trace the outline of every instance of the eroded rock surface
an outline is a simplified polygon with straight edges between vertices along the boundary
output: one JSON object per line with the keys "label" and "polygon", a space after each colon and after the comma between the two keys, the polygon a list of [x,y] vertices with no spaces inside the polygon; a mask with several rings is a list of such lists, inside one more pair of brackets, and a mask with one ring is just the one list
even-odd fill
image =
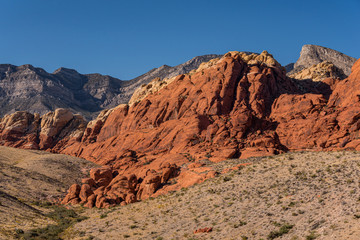
{"label": "eroded rock surface", "polygon": [[165,165],[156,170],[150,169],[146,172],[145,176],[139,177],[134,174],[126,175],[119,174],[118,170],[108,166],[98,168],[90,170],[90,177],[83,179],[81,187],[76,184],[72,185],[68,191],[68,193],[62,201],[62,204],[76,204],[80,203],[89,208],[95,207],[100,208],[105,208],[119,204],[124,205],[148,198],[154,194],[162,185],[167,183],[169,179],[177,176],[178,167],[174,164],[165,164]]}
{"label": "eroded rock surface", "polygon": [[73,114],[70,110],[59,108],[40,117],[39,114],[33,114],[21,111],[8,115],[1,119],[0,126],[0,133],[1,131],[0,141],[1,145],[22,148],[47,150],[57,152],[57,146],[67,143],[72,140],[77,141],[81,140],[83,134],[87,123],[81,115]]}

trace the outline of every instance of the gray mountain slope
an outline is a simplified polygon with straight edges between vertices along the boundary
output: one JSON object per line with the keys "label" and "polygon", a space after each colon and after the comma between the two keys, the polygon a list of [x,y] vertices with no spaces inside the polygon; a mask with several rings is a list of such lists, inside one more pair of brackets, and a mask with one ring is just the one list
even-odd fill
{"label": "gray mountain slope", "polygon": [[34,67],[30,65],[15,66],[10,64],[0,64],[0,117],[12,112],[25,110],[34,113],[44,114],[57,108],[67,108],[76,113],[82,114],[85,118],[90,119],[97,115],[100,110],[114,107],[120,104],[128,102],[136,88],[149,82],[156,77],[164,78],[186,73],[198,67],[201,63],[222,55],[206,55],[196,57],[182,64],[172,67],[165,65],[154,69],[140,76],[129,81],[123,81],[107,75],[95,74],[80,74],[76,70],[64,68],[60,68],[51,73],[46,72],[44,69]]}
{"label": "gray mountain slope", "polygon": [[327,61],[331,62],[347,76],[351,73],[351,68],[357,59],[344,54],[338,51],[328,48],[320,46],[314,45],[304,45],[301,50],[299,58],[292,68],[290,64],[286,66],[288,66],[289,74],[297,72],[303,69],[322,62]]}

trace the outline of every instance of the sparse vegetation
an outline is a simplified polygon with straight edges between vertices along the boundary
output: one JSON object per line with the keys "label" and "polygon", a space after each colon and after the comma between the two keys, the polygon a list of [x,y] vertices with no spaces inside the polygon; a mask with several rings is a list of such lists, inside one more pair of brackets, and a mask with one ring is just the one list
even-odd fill
{"label": "sparse vegetation", "polygon": [[82,216],[77,213],[73,210],[67,209],[62,206],[52,205],[54,206],[48,206],[52,211],[45,215],[54,221],[58,224],[50,224],[43,228],[38,228],[25,231],[18,229],[15,232],[16,238],[28,240],[26,239],[60,239],[60,234],[75,223],[80,222],[88,218],[83,216]]}
{"label": "sparse vegetation", "polygon": [[[83,214],[90,217],[78,223],[75,216],[70,227],[62,230],[57,227],[59,221],[47,215],[54,223],[45,230],[41,227],[33,230],[36,234],[49,234],[60,231],[59,235],[65,239],[79,238],[84,239],[98,238],[103,239],[141,239],[210,239],[288,239],[294,240],[324,238],[328,236],[349,236],[341,230],[346,227],[354,236],[358,233],[356,227],[360,218],[359,209],[355,206],[359,204],[357,174],[360,169],[358,161],[360,154],[356,153],[339,154],[335,153],[309,153],[304,152],[286,154],[272,157],[254,158],[244,160],[238,159],[231,159],[218,163],[204,162],[206,166],[220,172],[243,163],[251,163],[251,165],[241,165],[242,170],[231,171],[197,185],[172,192],[165,195],[125,206],[120,206],[110,209],[85,209]],[[37,208],[51,209],[51,203],[42,201],[35,202],[30,204]],[[30,229],[19,227],[11,232],[21,236],[31,233]],[[212,232],[194,235],[193,231],[205,227],[214,227]],[[333,204],[342,209],[341,211],[326,211],[332,208]],[[339,216],[339,212],[347,213]],[[321,232],[313,232],[321,228]],[[2,204],[7,204],[1,199]]]}
{"label": "sparse vegetation", "polygon": [[317,234],[316,236],[315,232],[312,232],[308,235],[307,235],[305,239],[308,240],[313,240],[317,238]]}
{"label": "sparse vegetation", "polygon": [[283,236],[283,235],[288,233],[294,226],[295,225],[287,224],[283,224],[280,228],[279,230],[275,231],[271,231],[267,237],[267,239],[271,239],[270,240]]}

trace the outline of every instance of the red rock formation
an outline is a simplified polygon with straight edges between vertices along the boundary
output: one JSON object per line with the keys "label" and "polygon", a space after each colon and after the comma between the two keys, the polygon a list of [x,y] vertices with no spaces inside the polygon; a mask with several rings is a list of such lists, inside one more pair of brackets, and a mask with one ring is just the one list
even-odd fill
{"label": "red rock formation", "polygon": [[87,207],[91,208],[95,206],[99,208],[109,207],[118,204],[124,205],[149,198],[153,194],[156,192],[161,185],[166,183],[171,177],[176,177],[178,167],[175,165],[166,164],[157,171],[153,169],[148,170],[144,179],[138,178],[135,174],[127,175],[129,176],[119,175],[118,171],[107,166],[106,166],[90,170],[90,178],[86,178],[82,180],[82,186],[75,184],[71,186],[67,194],[61,204],[76,204],[80,203]]}
{"label": "red rock formation", "polygon": [[79,115],[70,113],[70,110],[60,108],[55,110],[54,112],[50,112],[40,117],[38,114],[32,114],[25,112],[16,112],[10,115],[6,115],[0,122],[0,141],[1,145],[33,149],[50,150],[56,152],[56,144],[68,144],[72,141],[80,141],[86,126],[86,121]]}
{"label": "red rock formation", "polygon": [[74,204],[76,204],[80,202],[79,199],[80,190],[81,190],[80,186],[78,184],[74,184],[69,188],[68,193],[64,199],[63,199],[62,203],[65,204],[69,203]]}
{"label": "red rock formation", "polygon": [[[1,144],[11,146],[37,148],[81,157],[109,167],[105,169],[93,170],[89,179],[84,179],[82,189],[71,189],[67,202],[82,202],[91,207],[95,205],[102,207],[117,203],[124,204],[200,182],[211,176],[215,176],[216,172],[194,165],[188,167],[184,165],[204,159],[208,159],[215,162],[228,158],[243,158],[281,153],[289,150],[312,149],[318,150],[347,149],[360,149],[358,131],[360,127],[360,59],[355,63],[352,74],[345,80],[326,79],[321,82],[295,80],[286,77],[284,69],[266,52],[258,56],[234,52],[230,52],[208,66],[190,74],[178,76],[162,88],[148,95],[142,100],[131,105],[121,105],[109,111],[101,113],[98,118],[87,125],[77,115],[71,115],[63,110],[40,117],[22,112],[7,116],[0,121],[0,130]],[[178,183],[172,184],[171,178],[178,174]],[[173,164],[183,166],[179,175]]]}
{"label": "red rock formation", "polygon": [[[182,157],[180,153],[187,153],[189,158],[199,159],[205,157],[203,152],[212,152],[210,159],[217,161],[227,158],[239,156],[250,147],[252,151],[270,154],[283,151],[283,147],[274,132],[273,125],[267,121],[273,101],[283,92],[296,92],[296,87],[285,75],[283,69],[276,65],[272,67],[260,62],[250,65],[245,62],[240,54],[234,52],[226,55],[213,66],[200,72],[190,75],[180,75],[171,84],[155,93],[148,96],[142,101],[130,107],[126,105],[120,106],[112,111],[108,116],[97,136],[90,143],[87,138],[83,137],[83,141],[68,145],[59,152],[80,156],[104,164],[117,165],[120,170],[129,168],[134,171],[142,165],[144,159],[143,155],[151,156],[156,155],[155,159],[160,159],[159,155],[167,155],[170,163]],[[139,156],[124,156],[129,149]],[[87,128],[86,133],[94,132],[92,128]],[[262,139],[266,142],[253,144]],[[261,130],[261,135],[256,131]]]}
{"label": "red rock formation", "polygon": [[281,143],[291,150],[311,149],[320,150],[347,149],[353,149],[360,150],[360,144],[358,131],[360,127],[360,104],[358,95],[360,94],[360,59],[353,66],[351,75],[346,79],[337,83],[333,88],[334,89],[328,100],[322,95],[318,94],[286,95],[282,95],[273,103],[272,112],[270,118],[278,123],[276,130]]}

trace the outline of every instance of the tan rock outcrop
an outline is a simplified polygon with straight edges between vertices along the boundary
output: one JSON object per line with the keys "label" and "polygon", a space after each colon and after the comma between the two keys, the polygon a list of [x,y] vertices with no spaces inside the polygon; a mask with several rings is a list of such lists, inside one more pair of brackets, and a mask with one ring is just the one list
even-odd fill
{"label": "tan rock outcrop", "polygon": [[311,79],[313,81],[321,81],[327,78],[339,79],[343,79],[346,78],[346,77],[343,72],[336,67],[335,68],[334,64],[330,62],[325,61],[307,68],[305,68],[300,71],[289,75],[289,77],[301,80],[307,79]]}

